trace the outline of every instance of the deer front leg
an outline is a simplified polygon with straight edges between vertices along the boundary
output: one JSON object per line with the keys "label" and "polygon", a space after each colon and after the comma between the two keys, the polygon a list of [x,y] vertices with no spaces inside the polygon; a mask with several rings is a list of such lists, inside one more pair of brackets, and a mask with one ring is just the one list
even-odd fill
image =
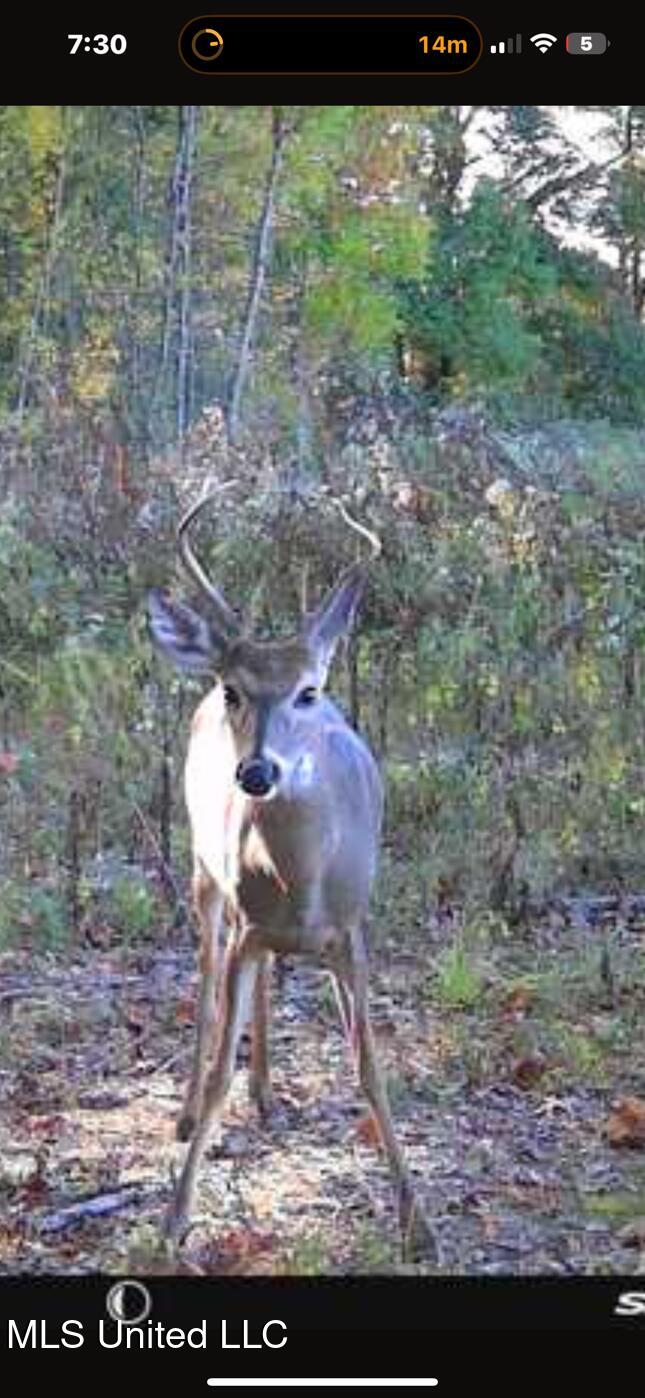
{"label": "deer front leg", "polygon": [[248,1010],[258,966],[257,950],[250,945],[248,936],[232,935],[227,949],[218,999],[217,1036],[214,1065],[206,1080],[202,1113],[193,1134],[175,1196],[165,1221],[164,1235],[173,1244],[179,1241],[186,1228],[191,1213],[200,1163],[229,1091],[235,1066],[238,1044]]}
{"label": "deer front leg", "polygon": [[412,1179],[394,1129],[384,1078],[378,1063],[369,1012],[367,962],[361,929],[354,929],[349,935],[335,969],[338,982],[338,994],[342,1021],[349,1026],[348,1037],[362,1088],[370,1106],[387,1156],[397,1193],[399,1222],[405,1255],[423,1254],[436,1258],[438,1254],[436,1238],[418,1200]]}
{"label": "deer front leg", "polygon": [[340,970],[336,973],[332,972],[332,981],[342,1026],[352,1053],[354,1053],[354,1046],[352,1040],[353,1014],[353,1000]]}
{"label": "deer front leg", "polygon": [[216,1018],[216,992],[219,936],[224,902],[223,896],[210,876],[200,867],[195,872],[193,879],[193,899],[200,937],[198,960],[201,979],[200,983],[196,1041],[191,1072],[183,1106],[176,1127],[176,1138],[181,1141],[189,1140],[201,1115],[204,1083],[213,1043]]}

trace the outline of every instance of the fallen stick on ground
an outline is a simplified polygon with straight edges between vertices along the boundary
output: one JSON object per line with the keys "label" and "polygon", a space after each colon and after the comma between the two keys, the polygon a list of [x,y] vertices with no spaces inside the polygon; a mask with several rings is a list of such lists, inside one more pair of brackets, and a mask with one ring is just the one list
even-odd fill
{"label": "fallen stick on ground", "polygon": [[145,1188],[141,1185],[125,1186],[119,1191],[79,1201],[41,1219],[38,1225],[39,1232],[57,1232],[74,1225],[89,1217],[100,1217],[120,1210],[139,1200]]}

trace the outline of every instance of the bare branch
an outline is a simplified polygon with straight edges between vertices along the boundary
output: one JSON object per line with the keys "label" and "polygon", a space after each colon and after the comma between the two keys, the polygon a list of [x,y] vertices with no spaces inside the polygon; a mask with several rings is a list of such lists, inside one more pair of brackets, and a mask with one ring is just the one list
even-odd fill
{"label": "bare branch", "polygon": [[382,549],[382,545],[380,539],[365,526],[353,519],[348,513],[342,502],[338,497],[334,497],[332,501],[338,508],[348,526],[367,540],[371,547],[374,557],[378,557],[381,553]]}
{"label": "bare branch", "polygon": [[238,436],[240,405],[250,366],[251,352],[269,258],[276,191],[282,162],[285,139],[287,134],[281,108],[277,107],[273,109],[273,146],[262,211],[260,219],[239,357],[232,382],[227,415],[229,439],[234,444]]}

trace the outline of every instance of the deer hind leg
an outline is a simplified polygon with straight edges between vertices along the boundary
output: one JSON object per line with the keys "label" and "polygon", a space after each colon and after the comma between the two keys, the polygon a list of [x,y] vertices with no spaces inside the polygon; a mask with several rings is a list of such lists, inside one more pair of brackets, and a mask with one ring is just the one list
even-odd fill
{"label": "deer hind leg", "polygon": [[199,931],[199,945],[198,962],[201,979],[200,983],[196,1040],[191,1072],[181,1112],[177,1122],[176,1135],[181,1142],[189,1140],[201,1115],[204,1083],[214,1040],[216,1017],[216,995],[219,935],[222,918],[224,901],[221,892],[203,866],[197,865],[193,877],[193,903]]}
{"label": "deer hind leg", "polygon": [[270,1114],[273,1104],[273,1096],[270,1083],[269,1058],[269,1030],[271,1015],[271,980],[273,961],[271,953],[267,952],[261,954],[258,959],[254,996],[251,1060],[249,1083],[249,1096],[256,1106],[261,1119],[266,1119]]}
{"label": "deer hind leg", "polygon": [[389,1164],[396,1190],[401,1234],[405,1253],[409,1255],[421,1252],[436,1258],[438,1254],[436,1239],[417,1198],[413,1182],[394,1129],[384,1077],[378,1063],[369,1011],[367,958],[361,929],[355,927],[348,935],[334,966],[341,1017],[348,1029],[348,1038],[362,1088],[370,1106]]}
{"label": "deer hind leg", "polygon": [[188,1153],[173,1201],[165,1221],[164,1234],[171,1243],[176,1243],[185,1231],[191,1213],[200,1164],[209,1139],[225,1103],[232,1081],[239,1041],[246,1019],[257,973],[258,961],[257,949],[251,945],[247,934],[232,933],[227,947],[218,998],[217,1034],[214,1064],[205,1082],[202,1112],[191,1139]]}

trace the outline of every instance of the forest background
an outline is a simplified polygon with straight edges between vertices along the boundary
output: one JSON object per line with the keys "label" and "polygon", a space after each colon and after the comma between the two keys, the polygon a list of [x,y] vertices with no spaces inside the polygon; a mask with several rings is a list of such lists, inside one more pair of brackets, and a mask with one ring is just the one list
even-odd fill
{"label": "forest background", "polygon": [[645,107],[30,107],[0,108],[0,944],[10,976],[20,967],[150,948],[190,947],[187,899],[189,852],[180,776],[190,712],[203,688],[174,674],[149,643],[144,600],[151,585],[185,586],[173,554],[178,514],[207,485],[233,477],[240,483],[199,527],[200,553],[226,593],[262,630],[289,632],[303,596],[317,597],[354,553],[328,498],[335,494],[383,540],[357,631],[335,667],[335,693],[370,741],[385,771],[388,817],[374,919],[375,946],[419,949],[426,1007],[457,1024],[446,1053],[467,1085],[500,1080],[544,1093],[578,1080],[639,1093],[645,1069],[633,1046],[645,993],[645,958],[638,920],[645,886],[645,326]]}

